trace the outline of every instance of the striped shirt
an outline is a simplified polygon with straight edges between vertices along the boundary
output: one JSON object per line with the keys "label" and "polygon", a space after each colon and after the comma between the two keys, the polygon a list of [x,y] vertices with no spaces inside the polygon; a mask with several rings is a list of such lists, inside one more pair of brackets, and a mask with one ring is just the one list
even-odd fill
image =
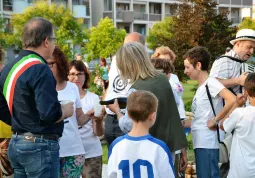
{"label": "striped shirt", "polygon": [[[213,77],[221,79],[230,79],[239,77],[241,73],[241,69],[242,65],[240,62],[238,62],[226,57],[221,57],[223,58],[216,59],[214,62],[210,72],[210,77]],[[235,53],[236,52],[232,50],[227,53],[226,52],[226,56],[230,56],[235,58],[240,59],[239,55]],[[230,87],[236,94],[240,93],[240,87],[239,85],[235,85],[235,86]]]}

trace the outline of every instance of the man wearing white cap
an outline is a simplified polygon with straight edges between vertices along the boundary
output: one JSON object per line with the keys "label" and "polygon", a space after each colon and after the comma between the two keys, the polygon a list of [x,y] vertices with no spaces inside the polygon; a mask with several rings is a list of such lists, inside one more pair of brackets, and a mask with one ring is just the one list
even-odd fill
{"label": "man wearing white cap", "polygon": [[235,39],[230,41],[230,42],[233,46],[232,50],[231,50],[223,56],[216,60],[215,60],[211,69],[210,76],[216,78],[226,87],[233,91],[232,92],[236,94],[241,92],[240,86],[243,86],[247,73],[246,73],[241,74],[242,61],[243,62],[245,62],[253,55],[255,46],[255,31],[251,29],[243,29],[239,31],[238,31]]}

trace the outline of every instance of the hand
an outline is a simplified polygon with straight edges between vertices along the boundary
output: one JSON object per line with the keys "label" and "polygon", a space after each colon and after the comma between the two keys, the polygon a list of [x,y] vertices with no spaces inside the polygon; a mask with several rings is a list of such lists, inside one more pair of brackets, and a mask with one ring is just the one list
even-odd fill
{"label": "hand", "polygon": [[182,149],[181,150],[180,165],[180,171],[185,171],[188,163],[187,158],[187,153],[185,148],[184,148]]}
{"label": "hand", "polygon": [[91,117],[95,116],[94,115],[94,109],[90,109],[92,110],[89,110],[86,114]]}
{"label": "hand", "polygon": [[212,120],[208,120],[207,123],[207,127],[211,130],[216,130],[216,125]]}
{"label": "hand", "polygon": [[102,114],[101,113],[100,117],[97,117],[93,116],[92,119],[93,121],[98,122],[102,122],[104,118],[104,115]]}
{"label": "hand", "polygon": [[118,101],[119,100],[115,99],[114,104],[111,104],[107,106],[112,112],[117,113],[119,110],[120,112],[120,108],[118,102]]}
{"label": "hand", "polygon": [[244,86],[244,83],[246,78],[248,74],[249,73],[245,72],[241,74],[238,78],[238,83],[239,85]]}
{"label": "hand", "polygon": [[73,102],[69,102],[69,103],[61,105],[63,113],[64,113],[66,118],[68,118],[72,116],[74,112],[74,105],[73,107],[74,103]]}
{"label": "hand", "polygon": [[237,93],[236,102],[236,103],[238,107],[242,107],[245,103],[247,99],[248,98],[244,95],[239,93],[238,95]]}

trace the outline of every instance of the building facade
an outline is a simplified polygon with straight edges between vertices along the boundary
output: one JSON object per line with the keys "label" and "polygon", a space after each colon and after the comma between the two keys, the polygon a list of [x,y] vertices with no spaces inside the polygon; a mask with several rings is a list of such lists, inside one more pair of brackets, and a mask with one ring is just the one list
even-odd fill
{"label": "building facade", "polygon": [[[62,5],[65,7],[70,9],[73,13],[74,17],[79,18],[83,18],[84,20],[84,25],[89,28],[92,26],[92,20],[91,16],[92,12],[92,8],[91,0],[47,0],[48,4],[55,3],[58,5]],[[33,5],[34,0],[0,0],[0,16],[6,19],[7,20],[6,24],[8,28],[10,16],[15,13],[22,13],[24,9],[25,9],[30,6],[34,6]]]}
{"label": "building facade", "polygon": [[[99,7],[103,5],[103,13],[98,13],[94,16],[101,16],[96,18],[99,19],[107,16],[110,18],[112,18],[116,27],[126,29],[127,33],[134,32],[138,32],[144,35],[148,35],[149,29],[156,23],[163,20],[165,17],[173,15],[178,7],[176,4],[181,4],[181,0],[96,0]],[[252,0],[215,0],[218,4],[217,9],[219,13],[229,12],[228,18],[232,20],[234,25],[236,25],[240,23],[244,17],[252,17]],[[96,25],[94,21],[92,25]]]}

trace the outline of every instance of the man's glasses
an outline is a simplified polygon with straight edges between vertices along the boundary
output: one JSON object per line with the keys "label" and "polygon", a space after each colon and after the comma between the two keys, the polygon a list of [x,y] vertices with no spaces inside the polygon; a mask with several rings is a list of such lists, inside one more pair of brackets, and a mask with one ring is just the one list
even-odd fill
{"label": "man's glasses", "polygon": [[49,67],[50,68],[54,67],[52,66],[57,62],[48,62],[47,64]]}
{"label": "man's glasses", "polygon": [[82,78],[85,76],[84,73],[76,73],[78,74],[75,73],[71,73],[68,75],[70,79],[74,79],[75,77]]}
{"label": "man's glasses", "polygon": [[55,42],[53,43],[57,43],[57,41],[56,37],[48,37],[49,40]]}

